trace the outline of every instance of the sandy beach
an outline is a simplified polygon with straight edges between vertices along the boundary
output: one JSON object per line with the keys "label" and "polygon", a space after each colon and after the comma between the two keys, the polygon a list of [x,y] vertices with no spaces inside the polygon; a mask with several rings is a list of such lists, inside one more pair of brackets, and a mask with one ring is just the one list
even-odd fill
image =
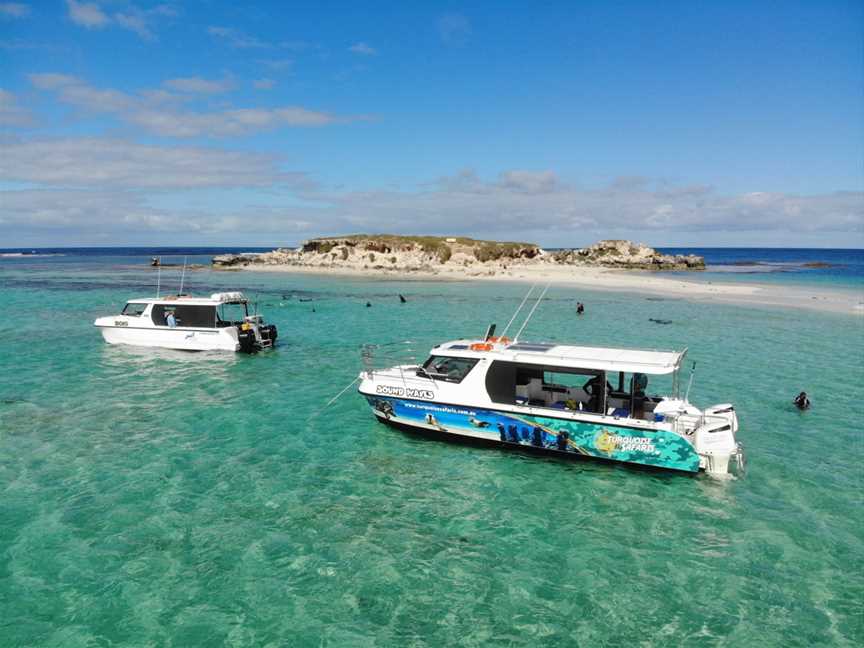
{"label": "sandy beach", "polygon": [[487,281],[535,283],[595,290],[648,294],[673,298],[761,307],[781,307],[860,315],[864,317],[864,292],[825,289],[817,287],[789,286],[754,282],[750,283],[730,283],[694,281],[683,271],[679,277],[659,276],[648,271],[624,271],[593,267],[540,265],[513,265],[504,270],[479,271],[475,268],[466,269],[449,267],[434,271],[407,271],[376,269],[365,269],[337,266],[332,268],[282,265],[252,264],[225,271],[248,270],[258,272],[278,272],[345,276],[397,281]]}

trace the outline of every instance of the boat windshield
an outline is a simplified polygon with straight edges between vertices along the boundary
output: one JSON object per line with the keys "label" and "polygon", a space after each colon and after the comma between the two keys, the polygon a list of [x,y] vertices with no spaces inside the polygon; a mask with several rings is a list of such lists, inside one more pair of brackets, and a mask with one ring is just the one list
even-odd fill
{"label": "boat windshield", "polygon": [[248,314],[247,304],[243,303],[227,303],[217,306],[217,312],[220,325],[235,325],[240,324],[244,321],[244,317]]}
{"label": "boat windshield", "polygon": [[147,305],[143,303],[137,303],[131,302],[127,303],[121,313],[123,315],[130,316],[134,316],[138,317],[142,315],[145,310]]}
{"label": "boat windshield", "polygon": [[430,377],[434,379],[454,383],[459,383],[464,379],[477,363],[479,359],[453,357],[447,356],[432,356],[422,365],[422,369],[418,370],[418,375]]}

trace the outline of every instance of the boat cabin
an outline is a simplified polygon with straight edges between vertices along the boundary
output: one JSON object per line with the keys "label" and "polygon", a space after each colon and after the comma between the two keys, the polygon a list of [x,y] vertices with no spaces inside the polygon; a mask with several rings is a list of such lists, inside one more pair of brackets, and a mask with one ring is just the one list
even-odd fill
{"label": "boat cabin", "polygon": [[242,293],[214,293],[208,298],[191,297],[186,295],[164,296],[157,299],[145,299],[129,301],[122,310],[121,316],[144,318],[157,327],[169,327],[168,314],[173,315],[176,327],[185,328],[222,328],[241,325],[249,317],[248,301]]}
{"label": "boat cabin", "polygon": [[649,382],[654,381],[653,389],[677,396],[679,368],[686,352],[650,351],[542,344],[517,343],[485,350],[490,345],[468,341],[440,345],[417,371],[419,376],[451,383],[461,383],[484,358],[488,363],[483,381],[491,402],[501,404],[575,411],[655,422],[654,410],[662,397],[649,395]]}

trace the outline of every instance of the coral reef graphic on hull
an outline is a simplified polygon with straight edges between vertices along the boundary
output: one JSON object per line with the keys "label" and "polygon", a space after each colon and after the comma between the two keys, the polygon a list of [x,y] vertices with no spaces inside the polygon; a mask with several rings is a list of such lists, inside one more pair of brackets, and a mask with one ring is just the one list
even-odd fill
{"label": "coral reef graphic on hull", "polygon": [[641,430],[619,426],[505,412],[476,408],[366,395],[369,405],[389,420],[422,429],[436,429],[441,432],[510,444],[528,446],[566,453],[573,453],[606,459],[690,472],[699,470],[699,458],[691,443],[681,436],[666,430]]}

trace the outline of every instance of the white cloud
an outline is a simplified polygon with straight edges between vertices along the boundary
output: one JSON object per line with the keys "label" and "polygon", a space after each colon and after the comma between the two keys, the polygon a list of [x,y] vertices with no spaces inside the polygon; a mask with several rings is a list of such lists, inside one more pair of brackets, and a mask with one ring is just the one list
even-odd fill
{"label": "white cloud", "polygon": [[19,105],[14,94],[1,88],[0,89],[0,125],[4,126],[23,127],[33,126],[36,122],[31,112]]}
{"label": "white cloud", "polygon": [[57,91],[61,101],[94,112],[118,112],[134,108],[137,102],[136,98],[126,93],[111,89],[98,89],[91,86],[79,78],[68,75],[53,73],[44,73],[42,74],[30,74],[28,77],[32,85],[39,89]]}
{"label": "white cloud", "polygon": [[[333,124],[367,120],[364,116],[341,116],[297,106],[287,106],[275,108],[241,108],[204,112],[182,111],[168,104],[178,101],[178,97],[164,91],[145,91],[137,95],[111,89],[94,88],[79,78],[61,74],[29,74],[30,82],[37,88],[57,92],[61,101],[91,112],[112,114],[121,120],[139,127],[152,134],[167,137],[190,137],[205,136],[216,137],[237,136],[260,131],[268,131],[286,127],[319,127]],[[176,79],[166,83],[169,87],[201,90],[210,83],[202,79]]]}
{"label": "white cloud", "polygon": [[186,77],[166,80],[163,85],[177,91],[189,93],[214,94],[227,92],[233,88],[234,84],[233,80],[229,78],[225,78],[221,80],[210,80],[197,77]]}
{"label": "white cloud", "polygon": [[558,182],[557,175],[552,171],[539,171],[512,170],[504,172],[500,175],[500,185],[505,188],[526,193],[538,193],[551,191],[555,188]]}
{"label": "white cloud", "polygon": [[617,232],[627,237],[644,238],[672,232],[743,232],[747,231],[820,232],[860,232],[864,226],[864,192],[838,192],[813,196],[799,196],[786,194],[722,195],[709,188],[687,186],[654,188],[648,183],[634,187],[611,186],[592,189],[578,189],[560,182],[553,172],[504,171],[495,181],[484,181],[469,170],[441,180],[424,190],[415,192],[379,191],[317,194],[317,199],[331,205],[331,213],[350,230],[416,232],[420,223],[424,233],[458,233],[494,236],[510,232],[529,232],[540,239],[562,241],[580,238],[586,242]]}
{"label": "white cloud", "polygon": [[210,35],[223,40],[232,47],[240,49],[259,49],[272,47],[272,45],[252,36],[248,35],[241,31],[231,28],[219,26],[208,26],[207,31]]}
{"label": "white cloud", "polygon": [[108,15],[104,13],[96,3],[79,2],[76,0],[66,0],[69,18],[74,23],[89,29],[106,27],[111,21]]}
{"label": "white cloud", "polygon": [[266,59],[257,61],[272,70],[279,71],[285,71],[290,70],[293,66],[295,62],[291,59]]}
{"label": "white cloud", "polygon": [[272,79],[266,78],[261,78],[253,81],[253,87],[260,90],[268,90],[273,89],[276,85],[276,81]]}
{"label": "white cloud", "polygon": [[352,53],[364,56],[373,56],[377,54],[377,49],[371,46],[364,42],[359,42],[352,45],[347,49]]}
{"label": "white cloud", "polygon": [[216,187],[254,187],[271,186],[289,177],[278,171],[277,162],[272,156],[200,147],[169,147],[140,144],[124,140],[92,138],[21,140],[4,143],[0,164],[0,179],[58,187],[68,186],[131,189],[166,189]]}
{"label": "white cloud", "polygon": [[149,27],[147,21],[146,16],[141,12],[119,13],[114,13],[114,20],[119,26],[134,32],[139,35],[142,39],[151,40],[155,38],[154,34]]}
{"label": "white cloud", "polygon": [[7,3],[0,3],[0,16],[8,18],[22,18],[28,16],[31,11],[29,5],[15,2],[9,2]]}
{"label": "white cloud", "polygon": [[[0,159],[0,180],[35,184],[35,189],[2,192],[4,209],[0,215],[0,237],[32,231],[35,239],[49,231],[93,237],[106,233],[113,242],[133,240],[143,231],[158,241],[168,234],[194,241],[205,235],[236,243],[250,241],[248,223],[254,222],[255,241],[287,242],[314,235],[355,231],[388,231],[398,233],[464,234],[489,238],[520,238],[553,245],[581,244],[608,237],[660,241],[689,236],[691,240],[769,241],[781,231],[785,240],[859,241],[864,221],[864,192],[837,192],[812,196],[766,193],[721,195],[706,187],[657,185],[648,180],[627,180],[592,189],[575,188],[561,181],[552,171],[507,170],[488,182],[469,169],[416,190],[333,191],[320,189],[302,174],[282,173],[276,157],[201,147],[168,148],[118,140],[82,139],[8,142]],[[204,209],[199,199],[213,191],[244,191],[247,199]],[[285,195],[284,206],[273,207],[273,196]],[[154,207],[151,196],[171,196]]]}
{"label": "white cloud", "polygon": [[207,113],[179,112],[168,112],[160,110],[140,110],[123,117],[126,121],[141,127],[153,134],[169,137],[181,137],[214,136],[218,137],[237,136],[255,132],[273,130],[282,127],[316,127],[348,121],[348,119],[317,111],[313,111],[300,107],[286,107],[275,109],[238,109]]}
{"label": "white cloud", "polygon": [[87,2],[76,0],[66,0],[69,18],[73,23],[89,29],[100,29],[114,25],[133,32],[145,40],[154,40],[155,36],[151,28],[151,22],[157,18],[168,18],[176,16],[178,12],[169,4],[160,4],[147,9],[142,9],[131,3],[122,3],[122,10],[109,14],[97,2]]}

